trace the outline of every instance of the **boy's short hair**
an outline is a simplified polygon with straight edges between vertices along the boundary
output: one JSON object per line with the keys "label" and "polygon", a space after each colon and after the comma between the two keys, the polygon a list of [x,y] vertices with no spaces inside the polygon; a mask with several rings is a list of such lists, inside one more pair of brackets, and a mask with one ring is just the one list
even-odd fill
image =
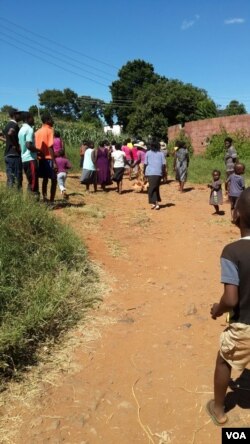
{"label": "boy's short hair", "polygon": [[245,165],[242,163],[239,162],[235,164],[234,167],[234,172],[237,174],[243,174],[245,170]]}
{"label": "boy's short hair", "polygon": [[236,206],[236,208],[239,214],[240,218],[243,223],[245,227],[250,229],[250,186],[243,191],[238,199]]}
{"label": "boy's short hair", "polygon": [[60,132],[57,130],[55,130],[54,133],[54,137],[59,138],[60,138]]}
{"label": "boy's short hair", "polygon": [[213,176],[216,172],[220,177],[221,175],[221,171],[217,169],[214,169],[212,172]]}
{"label": "boy's short hair", "polygon": [[230,137],[226,137],[224,140],[224,142],[229,142],[231,145],[233,141],[234,140]]}

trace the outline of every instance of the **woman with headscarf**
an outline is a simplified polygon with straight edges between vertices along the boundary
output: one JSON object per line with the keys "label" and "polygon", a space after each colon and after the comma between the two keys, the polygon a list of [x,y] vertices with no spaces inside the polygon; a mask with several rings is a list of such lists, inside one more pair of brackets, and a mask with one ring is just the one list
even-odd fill
{"label": "woman with headscarf", "polygon": [[160,144],[153,140],[150,144],[150,149],[147,151],[144,162],[144,173],[147,178],[149,183],[148,192],[149,203],[152,204],[151,210],[152,209],[160,210],[159,202],[161,202],[160,191],[160,186],[161,180],[165,173],[166,164],[166,160],[164,154],[160,150]]}

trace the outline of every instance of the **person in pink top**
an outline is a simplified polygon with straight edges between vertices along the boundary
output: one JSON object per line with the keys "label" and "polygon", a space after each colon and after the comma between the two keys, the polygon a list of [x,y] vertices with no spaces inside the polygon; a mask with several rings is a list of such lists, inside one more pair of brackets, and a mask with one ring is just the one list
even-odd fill
{"label": "person in pink top", "polygon": [[126,141],[125,139],[124,145],[123,145],[121,150],[125,153],[126,157],[126,161],[129,168],[129,180],[133,179],[132,178],[132,169],[133,159],[132,148],[133,146],[131,142],[131,139],[127,139]]}
{"label": "person in pink top", "polygon": [[62,138],[61,140],[60,132],[58,131],[54,131],[54,134],[53,149],[55,157],[57,157],[62,149],[64,149],[64,144]]}
{"label": "person in pink top", "polygon": [[72,167],[69,161],[65,156],[65,154],[64,149],[61,149],[55,159],[56,164],[57,168],[57,180],[62,196],[66,199],[69,197],[66,193],[66,189],[65,184],[68,170]]}

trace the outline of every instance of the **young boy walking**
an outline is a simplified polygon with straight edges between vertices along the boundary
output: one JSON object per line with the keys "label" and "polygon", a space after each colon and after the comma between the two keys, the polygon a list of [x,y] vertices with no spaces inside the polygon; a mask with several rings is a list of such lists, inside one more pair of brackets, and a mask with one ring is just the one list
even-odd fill
{"label": "young boy walking", "polygon": [[212,304],[211,313],[212,319],[216,319],[228,311],[229,315],[229,325],[221,335],[220,340],[220,349],[217,358],[214,376],[214,400],[210,400],[207,404],[207,411],[215,424],[219,426],[224,425],[228,420],[224,410],[224,405],[225,397],[231,375],[232,368],[239,371],[243,371],[246,366],[250,363],[250,188],[246,188],[241,194],[237,202],[233,217],[234,222],[240,230],[241,235],[240,239],[226,246],[223,250],[221,257],[221,281],[224,285],[224,292],[219,303]]}

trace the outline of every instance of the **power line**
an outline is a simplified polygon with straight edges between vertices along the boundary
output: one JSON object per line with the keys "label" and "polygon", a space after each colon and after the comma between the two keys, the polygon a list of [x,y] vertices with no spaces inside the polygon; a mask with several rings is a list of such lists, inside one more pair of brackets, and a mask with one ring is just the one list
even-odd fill
{"label": "power line", "polygon": [[[81,65],[82,65],[86,66],[103,73],[109,76],[111,76],[111,74],[101,69],[85,63],[74,58],[59,51],[58,50],[54,50],[47,46],[43,44],[42,47],[52,52],[53,50],[53,57],[56,51],[56,54],[62,55],[63,57],[67,57],[67,61],[69,59]],[[24,39],[29,40],[30,40],[30,37],[25,36],[16,31],[12,31],[14,30],[9,28],[5,25],[2,25],[7,31],[11,33],[11,36],[7,36],[13,38],[15,37],[12,37],[13,33],[18,36],[19,36]],[[39,46],[39,50],[40,50],[41,44],[38,40],[38,42],[33,39],[32,38],[32,43]],[[105,79],[108,80],[110,79]]]}
{"label": "power line", "polygon": [[84,53],[73,49],[59,43],[42,35],[31,31],[26,28],[11,21],[4,17],[0,16],[0,20],[7,22],[31,34],[48,41],[67,50],[75,53],[85,57],[98,63],[101,64],[111,67],[114,69],[119,69],[119,68],[113,65],[90,56]]}
{"label": "power line", "polygon": [[31,53],[31,52],[19,47],[16,45],[5,40],[1,38],[0,39],[1,41],[13,47],[34,57],[47,63],[55,66],[65,71],[80,77],[86,79],[90,81],[98,84],[102,86],[108,87],[108,85],[92,79],[88,77],[69,69],[63,67],[51,61],[46,60],[46,59],[41,57],[36,54]]}
{"label": "power line", "polygon": [[[32,45],[28,44],[29,43],[24,43],[18,40],[14,37],[10,36],[7,34],[1,31],[0,32],[0,33],[9,39],[11,39],[20,44],[33,50],[37,51],[37,48]],[[71,63],[69,63],[67,64],[71,66],[74,68],[79,69],[82,71],[92,75],[101,79],[109,81],[109,79],[94,73],[87,70],[85,70]],[[56,59],[61,62],[65,63],[65,60],[59,57],[54,54],[50,54],[42,49],[40,48],[39,47],[39,52],[44,54],[49,57],[53,57],[53,59]]]}

